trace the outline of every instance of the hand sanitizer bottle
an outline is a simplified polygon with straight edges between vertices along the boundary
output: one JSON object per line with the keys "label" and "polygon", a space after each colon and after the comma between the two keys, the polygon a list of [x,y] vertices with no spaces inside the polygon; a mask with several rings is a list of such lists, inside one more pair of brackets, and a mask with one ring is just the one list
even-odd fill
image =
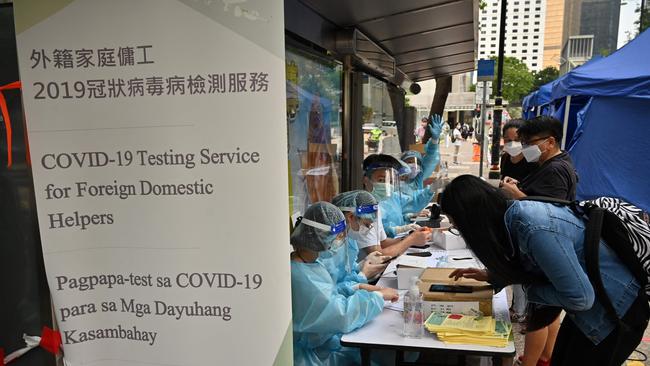
{"label": "hand sanitizer bottle", "polygon": [[419,280],[416,276],[411,278],[410,288],[404,296],[404,305],[403,318],[404,322],[403,335],[410,338],[421,338],[423,335],[423,325],[424,319],[423,308],[423,298],[418,286]]}

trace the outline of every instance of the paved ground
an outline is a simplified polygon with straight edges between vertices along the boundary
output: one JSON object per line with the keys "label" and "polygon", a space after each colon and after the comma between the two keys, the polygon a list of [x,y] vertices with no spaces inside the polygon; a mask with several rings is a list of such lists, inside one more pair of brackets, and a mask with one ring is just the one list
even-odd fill
{"label": "paved ground", "polygon": [[[479,171],[479,162],[472,162],[473,151],[471,142],[465,141],[461,147],[459,158],[460,165],[452,165],[453,157],[453,146],[445,147],[444,143],[441,146],[441,162],[448,161],[449,171],[449,178],[453,178],[459,175],[468,174],[478,175]],[[521,333],[521,327],[518,323],[514,325],[515,342],[518,354],[523,353],[524,337]],[[646,331],[643,340],[637,349],[650,357],[650,326]],[[483,171],[483,176],[487,178],[489,167],[486,162]],[[468,364],[484,365],[477,360],[468,360]],[[634,353],[631,358],[643,358],[642,354]],[[644,365],[650,365],[650,361],[645,361]]]}

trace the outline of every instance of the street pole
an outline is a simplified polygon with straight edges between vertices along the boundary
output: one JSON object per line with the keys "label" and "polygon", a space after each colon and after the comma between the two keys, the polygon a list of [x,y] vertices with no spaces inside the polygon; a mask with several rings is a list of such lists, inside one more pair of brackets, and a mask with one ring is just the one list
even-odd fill
{"label": "street pole", "polygon": [[480,146],[480,154],[481,154],[480,158],[479,177],[483,177],[483,170],[485,150],[485,126],[487,110],[486,106],[487,104],[486,100],[487,96],[487,81],[483,81],[483,96],[481,110],[481,126],[480,130],[481,132],[480,137],[481,135]]}
{"label": "street pole", "polygon": [[493,130],[491,165],[489,176],[490,179],[499,179],[500,173],[499,168],[501,131],[502,113],[503,104],[502,99],[502,90],[504,55],[505,37],[507,0],[501,0],[500,28],[497,73],[497,88],[493,116]]}
{"label": "street pole", "polygon": [[645,8],[645,0],[641,0],[640,11],[640,16],[639,22],[640,24],[639,29],[639,33],[640,35],[643,31],[643,24],[644,18],[643,20]]}

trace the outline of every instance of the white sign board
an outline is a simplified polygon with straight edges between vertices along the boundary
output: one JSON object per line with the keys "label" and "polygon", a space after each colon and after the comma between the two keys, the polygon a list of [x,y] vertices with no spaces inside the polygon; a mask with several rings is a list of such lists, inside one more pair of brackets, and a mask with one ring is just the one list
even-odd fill
{"label": "white sign board", "polygon": [[56,317],[62,336],[67,365],[263,365],[291,363],[291,314],[288,224],[283,1],[274,0],[212,1],[182,0],[23,0],[14,2],[21,77],[44,259]]}

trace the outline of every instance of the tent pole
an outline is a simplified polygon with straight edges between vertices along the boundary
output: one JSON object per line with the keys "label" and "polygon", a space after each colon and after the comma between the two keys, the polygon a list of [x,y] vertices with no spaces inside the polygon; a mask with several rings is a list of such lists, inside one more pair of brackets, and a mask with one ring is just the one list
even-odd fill
{"label": "tent pole", "polygon": [[541,112],[541,106],[537,106],[537,111],[536,116],[540,116]]}
{"label": "tent pole", "polygon": [[561,148],[563,150],[565,150],[566,144],[568,124],[569,113],[570,109],[571,101],[571,95],[568,95],[566,98],[564,115],[563,128],[563,134]]}

